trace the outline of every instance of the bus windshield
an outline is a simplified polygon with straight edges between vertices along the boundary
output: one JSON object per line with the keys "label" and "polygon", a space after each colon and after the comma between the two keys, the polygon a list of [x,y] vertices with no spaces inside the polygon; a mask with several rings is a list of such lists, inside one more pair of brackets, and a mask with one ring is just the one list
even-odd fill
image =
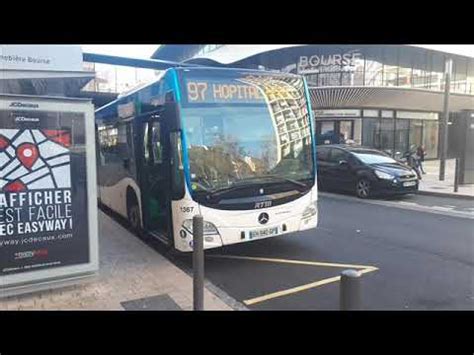
{"label": "bus windshield", "polygon": [[199,77],[186,80],[187,104],[183,105],[182,113],[189,163],[189,170],[193,191],[213,192],[236,186],[267,182],[292,182],[301,186],[310,185],[314,178],[311,132],[302,78],[290,76],[257,76],[244,75],[231,78]]}

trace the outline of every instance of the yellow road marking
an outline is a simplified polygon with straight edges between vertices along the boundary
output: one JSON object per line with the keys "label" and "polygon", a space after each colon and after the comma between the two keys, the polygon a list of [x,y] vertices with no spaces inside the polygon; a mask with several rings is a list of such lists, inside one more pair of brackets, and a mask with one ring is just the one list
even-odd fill
{"label": "yellow road marking", "polygon": [[343,268],[347,268],[364,269],[371,268],[374,266],[363,265],[347,264],[331,263],[321,262],[307,261],[288,259],[267,258],[259,257],[239,256],[227,255],[209,255],[208,257],[220,258],[237,259],[259,261],[263,261],[280,263],[295,264],[304,265],[321,266]]}
{"label": "yellow road marking", "polygon": [[[349,268],[358,269],[359,274],[364,274],[378,270],[378,268],[373,266],[352,264],[330,263],[324,262],[306,261],[290,259],[267,258],[261,257],[238,256],[230,255],[210,255],[207,257],[215,258],[238,259],[243,260],[262,261],[280,263],[304,265],[343,268]],[[328,284],[340,281],[341,276],[336,276],[334,277],[328,278],[314,282],[292,288],[275,292],[243,301],[244,304],[251,305],[272,299],[293,294]]]}
{"label": "yellow road marking", "polygon": [[[251,305],[272,299],[293,294],[313,288],[314,288],[331,283],[335,282],[340,281],[341,276],[336,276],[300,286],[272,293],[243,301],[243,303],[247,305]],[[369,268],[358,271],[362,274],[370,272],[378,270],[378,269],[374,267]]]}

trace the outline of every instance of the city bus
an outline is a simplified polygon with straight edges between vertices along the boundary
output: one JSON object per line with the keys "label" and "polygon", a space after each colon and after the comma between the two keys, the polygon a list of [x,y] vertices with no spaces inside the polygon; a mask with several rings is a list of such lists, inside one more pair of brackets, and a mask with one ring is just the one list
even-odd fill
{"label": "city bus", "polygon": [[313,123],[307,86],[303,76],[256,70],[198,67],[173,67],[163,72],[153,83],[120,97],[96,111],[98,176],[98,197],[100,203],[127,219],[135,233],[150,235],[159,239],[175,249],[184,252],[192,251],[193,235],[192,218],[198,213],[204,218],[204,245],[205,249],[288,234],[317,227],[318,218],[315,146]]}

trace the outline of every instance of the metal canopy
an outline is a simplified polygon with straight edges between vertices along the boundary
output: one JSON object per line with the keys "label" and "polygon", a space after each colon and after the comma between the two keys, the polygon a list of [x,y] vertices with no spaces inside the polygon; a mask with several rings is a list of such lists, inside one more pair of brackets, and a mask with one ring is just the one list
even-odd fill
{"label": "metal canopy", "polygon": [[5,70],[0,73],[0,93],[35,95],[48,95],[71,96],[76,96],[87,83],[95,77],[95,73],[91,72],[67,72],[57,71]]}
{"label": "metal canopy", "polygon": [[194,67],[199,65],[188,64],[169,61],[152,59],[144,59],[121,57],[108,55],[89,53],[83,53],[83,62],[89,62],[106,64],[132,67],[159,70],[165,70],[169,68],[181,66],[182,67]]}
{"label": "metal canopy", "polygon": [[[382,108],[398,110],[406,110],[438,112],[443,112],[443,92],[408,88],[388,87],[309,87],[311,99],[313,109],[350,108]],[[474,110],[474,96],[461,94],[451,93],[450,98],[450,111],[455,112],[465,110]]]}

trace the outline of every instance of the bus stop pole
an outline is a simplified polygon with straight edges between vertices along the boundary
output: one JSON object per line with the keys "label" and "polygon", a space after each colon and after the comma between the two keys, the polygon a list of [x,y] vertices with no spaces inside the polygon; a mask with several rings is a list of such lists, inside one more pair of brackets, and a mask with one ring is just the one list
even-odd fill
{"label": "bus stop pole", "polygon": [[200,215],[195,215],[193,218],[193,309],[196,311],[204,310],[204,259],[203,236],[203,217]]}
{"label": "bus stop pole", "polygon": [[340,296],[340,310],[345,310],[349,311],[354,310],[361,310],[361,296],[360,291],[361,275],[359,271],[353,270],[346,270],[341,273]]}
{"label": "bus stop pole", "polygon": [[456,158],[455,163],[455,168],[454,185],[454,192],[458,192],[458,188],[460,176],[460,159],[458,158]]}

